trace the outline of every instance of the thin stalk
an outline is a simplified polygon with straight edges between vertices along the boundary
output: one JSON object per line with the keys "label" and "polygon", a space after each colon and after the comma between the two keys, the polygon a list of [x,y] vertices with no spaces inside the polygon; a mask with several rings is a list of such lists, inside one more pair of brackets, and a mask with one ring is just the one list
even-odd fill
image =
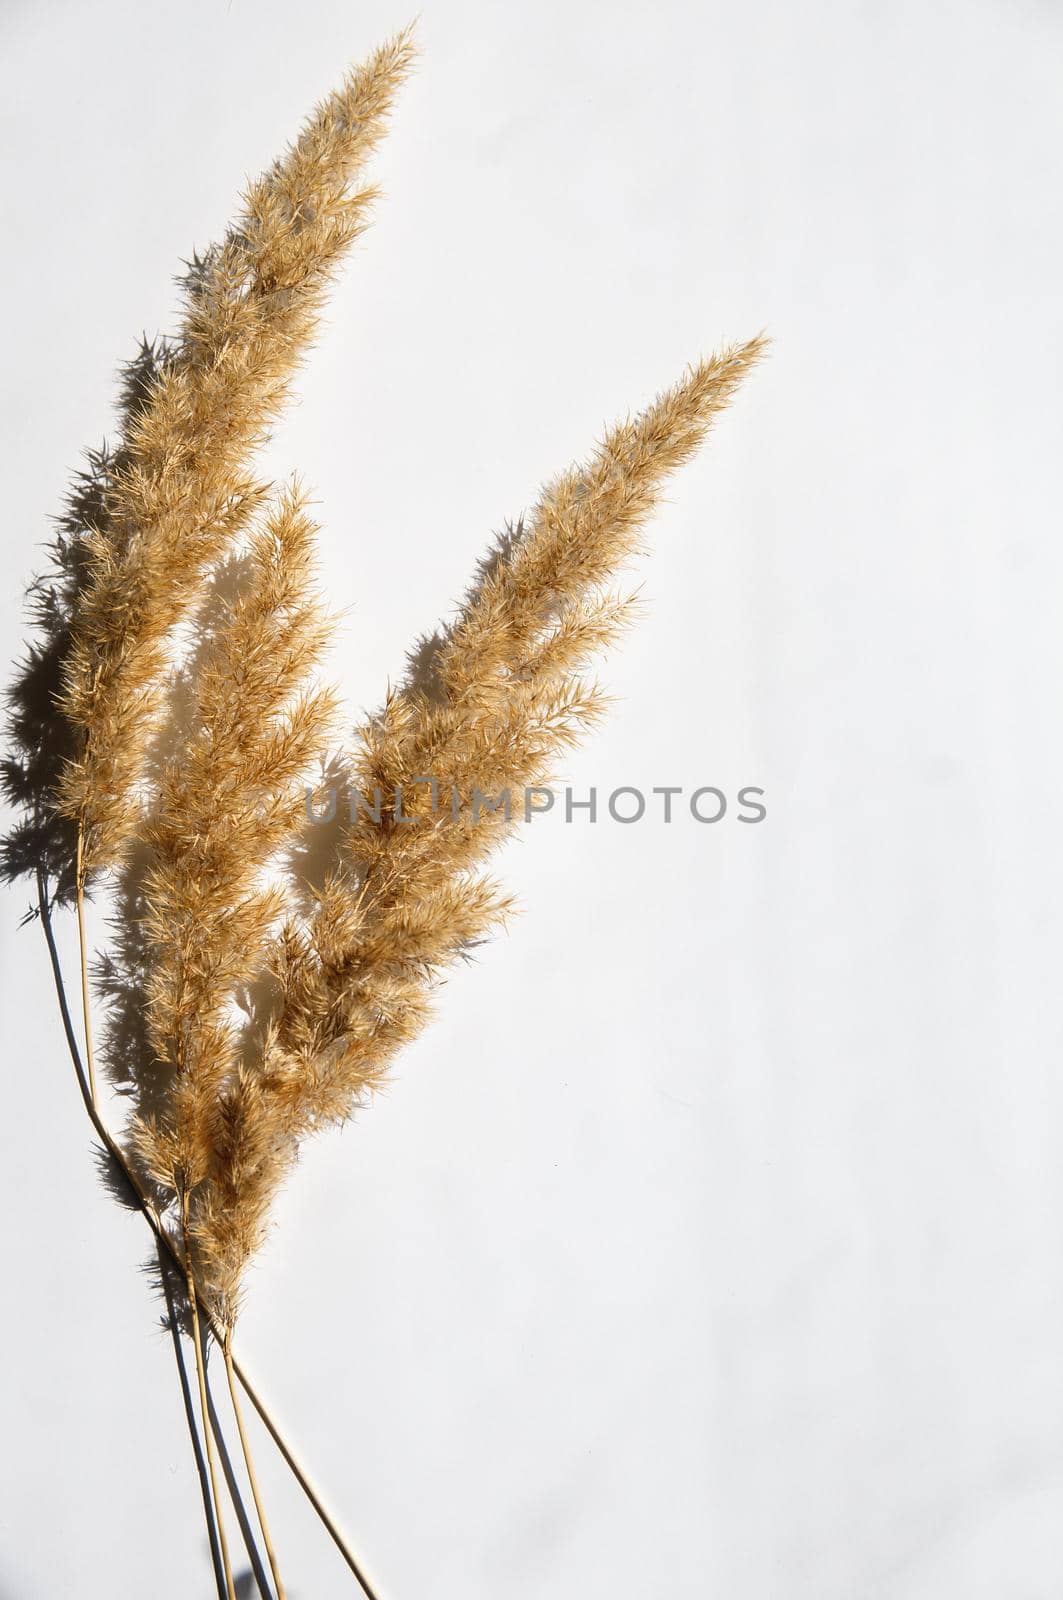
{"label": "thin stalk", "polygon": [[[213,1434],[218,1453],[220,1470],[227,1488],[250,1564],[250,1572],[244,1576],[253,1580],[259,1600],[274,1600],[274,1592],[259,1547],[259,1541],[254,1534],[244,1498],[244,1492],[237,1481],[233,1462],[219,1418],[210,1379],[208,1341],[207,1396]],[[237,1594],[241,1594],[241,1577],[236,1574]]]}
{"label": "thin stalk", "polygon": [[226,1327],[222,1347],[229,1391],[244,1460],[276,1592],[276,1600],[286,1600],[286,1592],[280,1575],[270,1530],[265,1514],[256,1473],[243,1419],[231,1349],[232,1328]]}
{"label": "thin stalk", "polygon": [[84,898],[85,871],[84,862],[84,823],[79,819],[77,835],[76,868],[76,907],[79,943],[80,977],[86,1062],[89,1090],[93,1105],[97,1104],[97,1095],[88,967]]}
{"label": "thin stalk", "polygon": [[183,1404],[199,1483],[218,1600],[226,1600],[224,1593],[224,1579],[213,1512],[213,1506],[207,1469],[195,1416],[195,1408],[188,1379],[187,1364],[171,1275],[172,1269],[168,1256],[159,1243],[157,1251],[161,1283],[168,1310],[168,1329],[173,1345]]}
{"label": "thin stalk", "polygon": [[310,1503],[368,1600],[379,1600],[379,1596],[357,1560],[309,1477],[307,1470],[301,1463],[245,1369],[233,1354],[233,1369],[246,1394]]}
{"label": "thin stalk", "polygon": [[227,1591],[229,1600],[236,1599],[217,1472],[216,1456],[211,1428],[207,1397],[203,1344],[194,1273],[192,1269],[188,1232],[188,1210],[187,1193],[181,1193],[181,1215],[187,1291],[192,1325],[203,1437],[205,1446],[214,1505],[214,1512]]}
{"label": "thin stalk", "polygon": [[[38,905],[66,1040],[86,1112],[99,1139],[128,1182],[136,1206],[182,1276],[187,1273],[186,1261],[163,1223],[145,1189],[101,1117],[84,1070],[69,1009],[59,956],[51,921],[51,907],[44,868],[37,867]],[[379,1600],[336,1522],[324,1504],[306,1468],[301,1463],[259,1391],[234,1352],[229,1351],[236,1376],[301,1489],[353,1575],[360,1584],[368,1600]],[[215,1339],[221,1336],[206,1306],[201,1313]]]}

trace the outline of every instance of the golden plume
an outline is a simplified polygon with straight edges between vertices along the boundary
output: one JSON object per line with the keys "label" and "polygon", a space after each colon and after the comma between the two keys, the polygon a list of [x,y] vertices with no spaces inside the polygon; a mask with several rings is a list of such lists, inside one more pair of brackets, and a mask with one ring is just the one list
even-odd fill
{"label": "golden plume", "polygon": [[[272,1199],[307,1136],[357,1110],[429,1016],[439,976],[503,921],[510,901],[484,868],[520,816],[511,794],[549,784],[560,758],[596,724],[607,703],[592,670],[636,613],[620,583],[668,479],[698,448],[766,346],[760,337],[698,362],[640,413],[610,429],[585,463],[563,472],[491,549],[453,622],[416,650],[408,678],[354,734],[344,767],[361,801],[351,809],[311,903],[291,864],[308,841],[303,788],[335,725],[338,697],[317,678],[333,627],[314,588],[314,526],[301,488],[273,491],[255,475],[255,458],[289,391],[340,260],[366,224],[374,192],[361,177],[415,53],[408,29],[380,49],[317,108],[290,149],[249,191],[224,240],[189,267],[183,322],[174,343],[144,347],[125,386],[119,447],[98,462],[73,499],[61,579],[37,607],[55,647],[30,658],[29,676],[54,665],[69,754],[46,758],[31,718],[15,725],[27,756],[4,774],[10,793],[27,804],[37,774],[53,816],[76,831],[76,895],[81,941],[90,1115],[104,1129],[96,1099],[83,900],[89,874],[118,885],[120,905],[138,909],[124,1002],[137,1020],[124,1036],[132,1061],[108,1061],[135,1099],[122,1147],[103,1132],[157,1233],[185,1273],[215,1509],[229,1594],[234,1594],[207,1416],[201,1309],[222,1341],[235,1403],[231,1339],[247,1265],[262,1241]],[[279,1597],[282,1588],[238,1408],[236,1413]],[[46,864],[62,880],[53,843]],[[36,816],[24,839],[42,838]]]}

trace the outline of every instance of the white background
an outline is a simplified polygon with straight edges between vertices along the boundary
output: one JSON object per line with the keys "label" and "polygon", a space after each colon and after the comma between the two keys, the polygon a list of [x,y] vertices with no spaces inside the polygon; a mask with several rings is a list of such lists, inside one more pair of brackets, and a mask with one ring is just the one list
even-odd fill
{"label": "white background", "polygon": [[[241,1347],[388,1600],[1042,1600],[1063,1584],[1063,1184],[1060,983],[1060,336],[1063,11],[1049,0],[508,5],[425,0],[422,62],[375,167],[388,195],[341,283],[270,466],[301,469],[320,497],[325,583],[346,615],[335,664],[353,708],[375,705],[413,637],[450,608],[492,530],[533,500],[537,485],[716,342],[768,328],[776,343],[699,460],[675,482],[640,574],[649,615],[606,672],[619,701],[606,732],[569,764],[573,786],[762,784],[770,809],[762,827],[543,822],[509,850],[502,867],[527,914],[444,990],[438,1020],[358,1123],[307,1148],[251,1285]],[[19,650],[21,591],[80,450],[110,428],[114,369],[141,330],[173,327],[178,261],[222,232],[242,179],[268,163],[350,61],[407,18],[390,3],[5,3],[3,8],[4,656]],[[4,1286],[0,1572],[1,1600],[209,1599],[213,1586],[171,1349],[141,1273],[148,1236],[99,1189],[36,929],[16,927],[30,892],[5,898],[0,1220]],[[293,1600],[351,1596],[354,1583],[264,1441],[263,1475]]]}

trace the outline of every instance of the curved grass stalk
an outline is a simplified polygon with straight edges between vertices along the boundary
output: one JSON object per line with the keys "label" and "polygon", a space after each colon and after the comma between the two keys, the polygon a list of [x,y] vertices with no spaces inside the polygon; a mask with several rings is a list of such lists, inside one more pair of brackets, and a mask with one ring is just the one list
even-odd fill
{"label": "curved grass stalk", "polygon": [[85,1056],[89,1090],[93,1105],[97,1103],[93,1032],[91,1022],[90,987],[87,960],[87,945],[84,903],[85,874],[84,865],[84,824],[79,820],[77,832],[76,866],[75,871],[76,906],[79,946],[80,980],[85,1046]]}

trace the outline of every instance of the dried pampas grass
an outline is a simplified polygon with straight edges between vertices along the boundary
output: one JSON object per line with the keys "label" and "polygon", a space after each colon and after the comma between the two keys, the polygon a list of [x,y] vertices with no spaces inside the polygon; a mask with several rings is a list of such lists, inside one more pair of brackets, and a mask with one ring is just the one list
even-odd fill
{"label": "dried pampas grass", "polygon": [[[426,1022],[440,973],[503,922],[510,904],[484,865],[515,822],[502,808],[476,815],[475,795],[548,784],[558,759],[598,722],[605,703],[592,667],[632,619],[632,600],[617,586],[670,475],[693,454],[765,348],[759,337],[698,363],[637,416],[611,429],[585,464],[566,470],[493,548],[452,624],[419,646],[408,679],[354,735],[345,759],[357,791],[378,797],[343,824],[311,905],[290,867],[307,834],[302,789],[338,727],[338,698],[318,674],[333,625],[314,587],[314,524],[299,486],[274,489],[256,477],[253,458],[288,393],[340,261],[366,224],[373,193],[361,176],[414,54],[408,31],[381,48],[317,109],[288,153],[246,192],[242,212],[221,244],[189,267],[183,323],[175,340],[143,348],[128,372],[119,446],[90,460],[60,530],[55,577],[36,589],[43,634],[15,691],[17,756],[4,769],[8,791],[29,813],[4,865],[15,871],[21,845],[54,885],[52,900],[74,899],[80,920],[88,1106],[114,1158],[185,1280],[225,1587],[234,1594],[207,1403],[204,1344],[212,1332],[220,1343],[278,1597],[284,1594],[240,1413],[232,1342],[248,1263],[264,1238],[271,1201],[308,1135],[352,1116]],[[104,1128],[97,1095],[83,903],[93,882],[109,885],[126,916],[99,985],[110,1008],[102,1055],[134,1104],[120,1141]],[[29,690],[45,685],[62,718],[56,732],[27,709]]]}

